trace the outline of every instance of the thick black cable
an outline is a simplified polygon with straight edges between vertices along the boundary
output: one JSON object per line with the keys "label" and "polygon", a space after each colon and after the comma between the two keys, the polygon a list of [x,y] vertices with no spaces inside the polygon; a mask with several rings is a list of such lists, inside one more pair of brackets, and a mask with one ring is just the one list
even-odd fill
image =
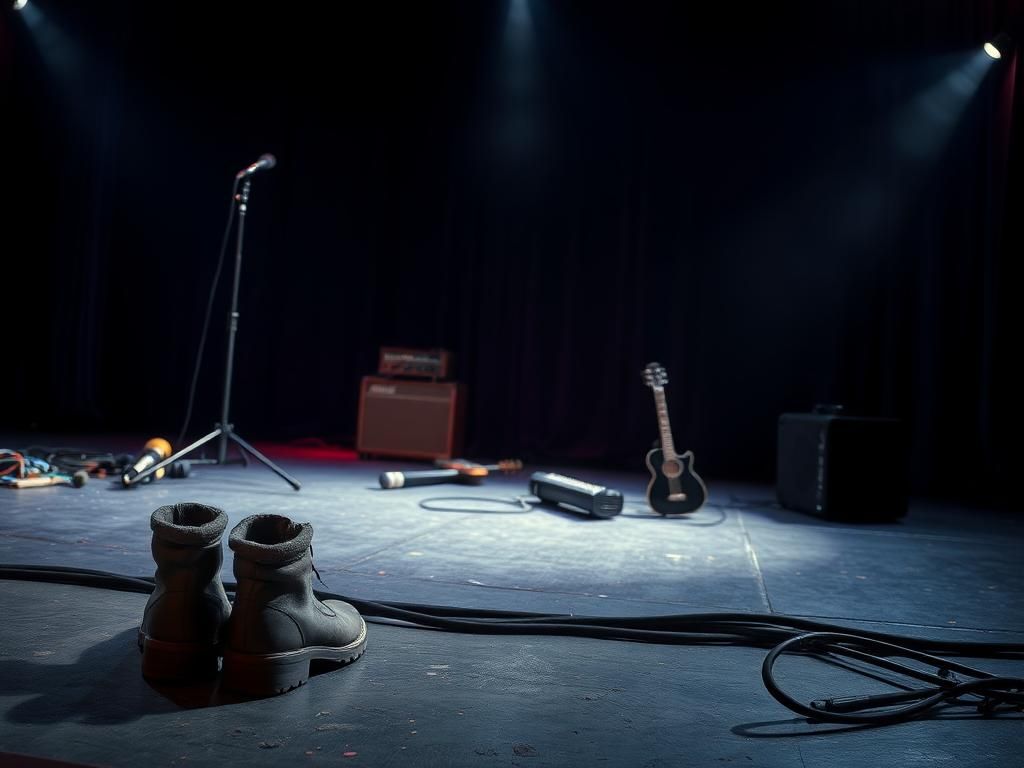
{"label": "thick black cable", "polygon": [[190,423],[194,404],[194,400],[210,323],[215,296],[224,262],[236,209],[236,197],[238,190],[239,180],[236,176],[232,189],[230,207],[224,232],[222,238],[217,264],[210,289],[190,387],[186,411],[182,427],[174,444],[176,446],[182,445]]}
{"label": "thick black cable", "polygon": [[[367,620],[428,629],[469,633],[519,635],[557,635],[677,645],[740,645],[771,648],[762,665],[762,680],[773,697],[788,708],[813,720],[852,724],[889,724],[911,719],[941,705],[971,705],[985,714],[1024,707],[1024,678],[998,676],[931,654],[1024,660],[1024,643],[952,642],[862,630],[853,633],[849,628],[824,622],[776,614],[710,613],[633,617],[600,617],[460,608],[406,603],[369,601],[317,590],[318,598],[349,601]],[[930,683],[926,688],[913,688],[893,681],[899,692],[818,700],[805,705],[783,691],[774,677],[774,664],[785,653],[834,660],[851,671],[861,671],[841,661],[845,657]],[[0,565],[0,579],[17,579],[88,586],[148,594],[153,590],[153,578],[123,576],[106,572],[54,566]],[[895,661],[890,657],[906,658],[936,668],[933,674]],[[235,592],[236,584],[224,583],[227,592]],[[962,681],[957,674],[975,678]]]}
{"label": "thick black cable", "polygon": [[96,570],[58,566],[12,565],[0,565],[0,579],[44,582],[103,588],[112,590],[148,594],[154,589],[153,580],[142,577],[133,577]]}
{"label": "thick black cable", "polygon": [[[339,599],[350,603],[367,616],[395,619],[437,628],[472,631],[478,626],[493,625],[504,627],[509,634],[530,634],[529,630],[551,624],[567,627],[603,627],[616,630],[635,630],[659,633],[663,636],[711,633],[739,635],[762,642],[785,633],[785,639],[806,634],[841,631],[852,635],[850,628],[825,622],[778,614],[724,612],[621,617],[589,616],[463,608],[399,602],[371,601],[320,590],[314,592],[322,599]],[[122,591],[149,593],[153,589],[152,577],[132,577],[101,571],[56,566],[4,565],[0,566],[0,579],[16,579],[89,586],[95,584]],[[900,643],[916,651],[982,658],[1024,659],[1024,643],[952,642],[857,629],[857,638],[884,643]],[[224,582],[225,591],[233,592],[236,586],[233,582]]]}
{"label": "thick black cable", "polygon": [[[813,720],[836,723],[885,725],[909,720],[941,704],[956,703],[975,706],[983,713],[990,714],[1000,705],[1020,709],[1024,704],[1024,678],[998,676],[909,648],[845,633],[816,632],[801,635],[785,641],[771,650],[762,664],[762,679],[769,693],[786,707]],[[936,684],[926,687],[885,694],[815,700],[809,705],[803,704],[781,689],[774,676],[774,665],[783,653],[808,652],[847,655],[882,666],[886,656],[900,656],[934,666],[940,673],[928,676]],[[901,665],[900,673],[922,678],[926,673]],[[966,695],[981,696],[981,702],[959,700]],[[961,680],[955,677],[955,672],[972,676],[974,680]],[[880,713],[865,710],[888,708]]]}

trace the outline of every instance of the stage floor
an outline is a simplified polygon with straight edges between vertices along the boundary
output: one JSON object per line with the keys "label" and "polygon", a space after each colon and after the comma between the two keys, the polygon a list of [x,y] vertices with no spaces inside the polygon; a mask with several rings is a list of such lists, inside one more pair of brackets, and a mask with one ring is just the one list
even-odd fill
{"label": "stage floor", "polygon": [[[988,719],[967,713],[881,728],[845,728],[797,719],[766,692],[759,677],[764,650],[740,647],[683,647],[564,637],[470,635],[371,623],[366,655],[351,666],[314,675],[304,687],[275,698],[245,701],[211,685],[154,686],[141,679],[135,635],[146,596],[78,586],[0,580],[0,752],[91,765],[192,766],[244,762],[251,766],[349,761],[353,765],[582,765],[907,766],[929,764],[992,766],[1018,765],[1024,746],[1021,714]],[[526,611],[615,616],[731,611],[795,615],[888,632],[965,640],[1024,642],[1024,585],[1021,580],[1022,521],[1012,514],[917,502],[897,524],[837,524],[777,508],[772,488],[709,482],[710,504],[688,519],[664,519],[631,502],[620,517],[602,521],[543,506],[524,512],[492,505],[492,511],[427,511],[419,502],[444,496],[443,507],[480,506],[485,502],[451,497],[506,499],[526,494],[529,472],[491,478],[479,487],[444,485],[383,491],[376,480],[381,471],[416,465],[306,457],[268,449],[304,486],[298,493],[260,465],[198,468],[192,476],[126,490],[94,479],[83,488],[0,489],[0,563],[61,565],[152,577],[149,515],[159,505],[192,500],[221,507],[234,524],[249,514],[273,512],[312,523],[314,560],[329,591],[366,599]],[[631,500],[641,500],[647,477],[641,464],[633,474],[560,468],[565,473],[619,489]],[[804,699],[851,693],[847,673],[815,671]],[[978,661],[980,668],[1021,676],[1021,663]],[[801,660],[787,662],[784,675],[800,692]],[[234,581],[225,537],[224,581]]]}

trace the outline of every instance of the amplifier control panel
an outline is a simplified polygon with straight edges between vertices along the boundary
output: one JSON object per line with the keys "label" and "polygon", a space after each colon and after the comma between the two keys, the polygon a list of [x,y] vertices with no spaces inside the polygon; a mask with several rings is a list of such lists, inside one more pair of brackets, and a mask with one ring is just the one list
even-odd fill
{"label": "amplifier control panel", "polygon": [[451,375],[451,356],[449,351],[441,349],[418,349],[387,347],[381,347],[377,374],[384,376],[403,376],[436,379],[448,379]]}

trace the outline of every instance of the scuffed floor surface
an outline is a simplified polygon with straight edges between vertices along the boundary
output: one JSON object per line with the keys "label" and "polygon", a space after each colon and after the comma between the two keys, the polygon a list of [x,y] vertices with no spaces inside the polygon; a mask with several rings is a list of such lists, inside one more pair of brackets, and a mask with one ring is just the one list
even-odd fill
{"label": "scuffed floor surface", "polygon": [[[459,635],[372,623],[366,655],[349,667],[317,673],[299,690],[272,699],[246,700],[219,689],[216,683],[153,687],[141,679],[135,636],[145,596],[76,586],[0,581],[0,752],[81,764],[126,766],[273,765],[400,765],[819,766],[1014,765],[1024,749],[1021,715],[985,720],[969,713],[874,729],[845,729],[798,719],[766,693],[759,676],[764,650],[736,647],[679,647],[560,637]],[[490,511],[452,511],[485,503],[456,497],[507,499],[526,494],[528,472],[489,479],[479,487],[444,485],[383,491],[376,482],[380,471],[416,467],[407,463],[298,458],[268,449],[304,486],[298,493],[261,466],[199,467],[191,478],[125,490],[95,479],[82,488],[0,489],[0,563],[62,565],[151,577],[149,514],[159,505],[193,500],[222,507],[233,524],[249,514],[273,512],[313,523],[315,564],[330,591],[365,599],[593,615],[646,615],[724,611],[783,613],[919,636],[1024,642],[1024,589],[1020,577],[1020,517],[950,506],[914,504],[907,518],[895,524],[836,524],[775,507],[772,488],[710,483],[711,503],[689,519],[663,519],[639,505],[647,475],[561,470],[621,490],[631,501],[622,515],[606,522],[543,506],[521,513],[511,505],[489,504]],[[802,670],[800,660],[788,660],[782,673],[805,698],[859,692],[840,671]],[[1023,665],[981,661],[982,668],[1021,676]],[[443,510],[425,511],[418,502],[440,497]],[[224,580],[231,581],[232,556],[225,543]],[[20,757],[6,757],[0,764],[24,764]]]}

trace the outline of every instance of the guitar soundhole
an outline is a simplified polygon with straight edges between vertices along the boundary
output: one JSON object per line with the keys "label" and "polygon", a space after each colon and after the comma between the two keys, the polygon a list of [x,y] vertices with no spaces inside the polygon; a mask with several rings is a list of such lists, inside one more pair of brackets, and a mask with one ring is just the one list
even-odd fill
{"label": "guitar soundhole", "polygon": [[683,466],[681,462],[672,460],[663,463],[661,468],[664,475],[669,478],[675,478],[680,476],[683,472]]}

